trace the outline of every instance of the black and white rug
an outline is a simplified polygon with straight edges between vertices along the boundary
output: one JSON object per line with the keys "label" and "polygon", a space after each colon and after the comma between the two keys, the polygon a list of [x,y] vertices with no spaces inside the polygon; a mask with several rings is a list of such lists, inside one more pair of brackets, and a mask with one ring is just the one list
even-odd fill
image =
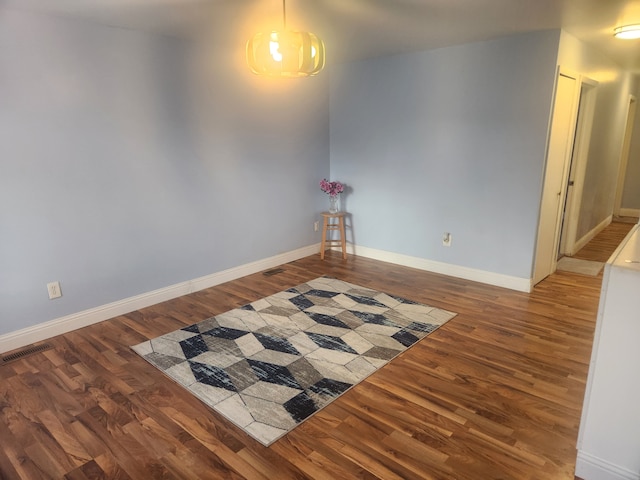
{"label": "black and white rug", "polygon": [[453,313],[327,277],[322,277],[132,347],[138,354],[264,445],[269,445],[421,339],[455,316]]}

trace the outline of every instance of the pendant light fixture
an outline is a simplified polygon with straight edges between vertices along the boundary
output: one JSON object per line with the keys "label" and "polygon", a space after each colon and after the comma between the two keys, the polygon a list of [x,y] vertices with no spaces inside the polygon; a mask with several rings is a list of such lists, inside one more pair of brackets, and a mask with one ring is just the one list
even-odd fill
{"label": "pendant light fixture", "polygon": [[301,77],[317,75],[323,68],[325,64],[325,51],[323,41],[314,34],[309,32],[287,31],[286,26],[286,13],[285,0],[283,0],[283,31],[273,31],[269,33],[258,33],[248,41],[246,51],[248,65],[255,74],[282,77]]}
{"label": "pendant light fixture", "polygon": [[640,24],[635,25],[628,25],[616,27],[614,30],[614,37],[621,39],[640,39]]}

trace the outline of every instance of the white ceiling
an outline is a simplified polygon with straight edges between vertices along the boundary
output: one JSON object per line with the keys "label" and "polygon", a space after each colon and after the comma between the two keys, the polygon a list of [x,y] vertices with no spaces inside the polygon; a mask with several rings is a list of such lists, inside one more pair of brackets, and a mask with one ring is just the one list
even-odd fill
{"label": "white ceiling", "polygon": [[[403,52],[442,47],[535,30],[562,28],[582,40],[595,46],[626,68],[640,73],[640,40],[626,41],[614,39],[612,35],[613,28],[620,24],[640,23],[640,0],[287,0],[287,22],[290,29],[310,29],[327,43],[328,61],[346,61]],[[265,29],[280,28],[282,19],[282,2],[278,0],[0,0],[0,4],[13,8],[44,11],[67,16],[73,16],[110,25],[181,36],[207,31],[217,31],[231,42]]]}

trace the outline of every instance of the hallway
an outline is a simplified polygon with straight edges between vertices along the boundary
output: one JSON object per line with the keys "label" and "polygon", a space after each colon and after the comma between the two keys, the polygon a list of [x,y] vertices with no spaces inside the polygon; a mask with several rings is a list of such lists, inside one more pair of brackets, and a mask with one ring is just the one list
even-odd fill
{"label": "hallway", "polygon": [[614,221],[595,237],[592,240],[573,256],[573,258],[593,261],[606,262],[634,225],[633,223],[619,222]]}

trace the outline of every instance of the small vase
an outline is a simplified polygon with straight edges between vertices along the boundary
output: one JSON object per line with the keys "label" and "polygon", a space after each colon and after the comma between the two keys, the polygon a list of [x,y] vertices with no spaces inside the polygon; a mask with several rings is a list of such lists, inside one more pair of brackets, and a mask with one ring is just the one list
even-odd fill
{"label": "small vase", "polygon": [[339,210],[339,195],[330,195],[329,198],[330,203],[329,204],[329,213],[337,213]]}

